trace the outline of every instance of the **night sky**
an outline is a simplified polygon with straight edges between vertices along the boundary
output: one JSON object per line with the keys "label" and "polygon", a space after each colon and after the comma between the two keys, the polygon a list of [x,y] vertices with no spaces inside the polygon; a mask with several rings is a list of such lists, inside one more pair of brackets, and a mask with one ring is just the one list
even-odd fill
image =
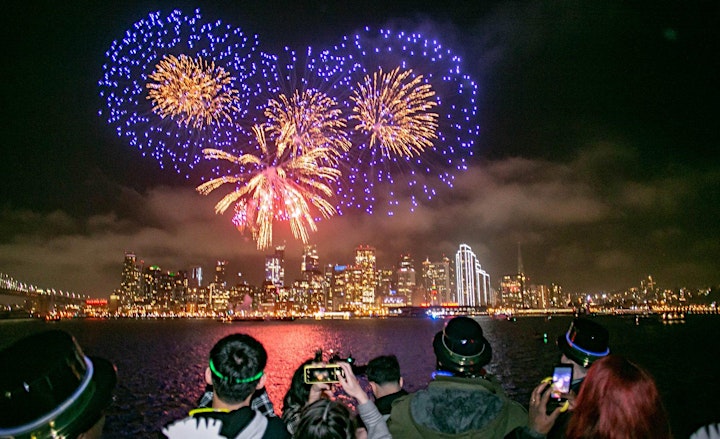
{"label": "night sky", "polygon": [[[30,2],[4,7],[1,30],[3,43],[2,94],[3,98],[0,221],[0,272],[29,283],[103,297],[119,286],[124,251],[133,251],[144,261],[172,271],[200,264],[210,271],[216,259],[228,259],[231,271],[252,283],[262,282],[264,253],[231,225],[230,214],[214,214],[215,199],[195,193],[197,182],[163,169],[117,137],[98,112],[103,106],[98,87],[107,48],[135,22],[158,10],[166,14],[176,7],[189,15],[197,6],[206,20],[220,19],[259,37],[262,49],[271,52],[286,45],[299,50],[331,44],[367,25],[433,34],[463,57],[464,68],[479,83],[479,137],[469,171],[459,174],[455,187],[412,212],[398,212],[393,217],[352,213],[322,221],[310,242],[317,244],[321,263],[351,263],[357,244],[375,245],[380,267],[396,265],[401,253],[409,252],[417,262],[453,256],[462,242],[471,246],[496,287],[501,275],[517,271],[519,244],[525,271],[533,284],[559,283],[569,292],[609,291],[636,286],[650,274],[662,288],[720,285],[720,153],[720,5],[713,1],[517,1],[509,2],[399,1],[237,1],[229,2]],[[275,243],[286,241],[287,278],[292,281],[299,272],[301,246],[282,223],[275,231]]]}

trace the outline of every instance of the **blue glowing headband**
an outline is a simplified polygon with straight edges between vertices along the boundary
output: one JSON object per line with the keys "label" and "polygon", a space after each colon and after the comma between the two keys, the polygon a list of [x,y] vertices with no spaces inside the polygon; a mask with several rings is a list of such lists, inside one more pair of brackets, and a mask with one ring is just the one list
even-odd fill
{"label": "blue glowing headband", "polygon": [[569,336],[569,333],[566,333],[565,337],[567,342],[572,348],[577,350],[587,355],[598,357],[606,356],[610,353],[610,349],[608,348],[603,352],[595,352],[586,350],[580,347],[573,343]]}

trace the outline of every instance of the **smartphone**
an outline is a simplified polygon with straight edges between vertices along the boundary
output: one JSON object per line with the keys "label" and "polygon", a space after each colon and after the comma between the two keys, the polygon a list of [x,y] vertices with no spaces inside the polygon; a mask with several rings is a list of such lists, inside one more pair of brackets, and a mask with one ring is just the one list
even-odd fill
{"label": "smartphone", "polygon": [[550,398],[559,401],[564,399],[562,395],[569,393],[572,380],[572,375],[573,369],[572,365],[561,364],[554,367],[550,391]]}
{"label": "smartphone", "polygon": [[335,383],[339,382],[339,377],[342,376],[343,372],[339,365],[335,364],[327,364],[325,365],[306,365],[304,368],[304,382],[308,384],[321,383]]}

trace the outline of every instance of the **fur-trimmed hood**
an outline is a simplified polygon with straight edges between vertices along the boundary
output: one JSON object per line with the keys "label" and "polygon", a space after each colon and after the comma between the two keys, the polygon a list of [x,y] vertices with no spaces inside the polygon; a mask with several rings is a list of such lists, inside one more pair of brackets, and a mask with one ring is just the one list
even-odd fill
{"label": "fur-trimmed hood", "polygon": [[501,387],[497,383],[481,378],[438,377],[425,389],[400,399],[393,404],[393,408],[388,425],[394,438],[490,438],[503,437],[515,428],[524,426],[527,422],[527,413],[524,408],[506,397]]}

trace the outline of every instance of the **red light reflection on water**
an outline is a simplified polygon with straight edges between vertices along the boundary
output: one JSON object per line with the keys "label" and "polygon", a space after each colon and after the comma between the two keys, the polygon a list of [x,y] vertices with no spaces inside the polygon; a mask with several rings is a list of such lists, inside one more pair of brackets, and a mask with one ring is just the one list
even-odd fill
{"label": "red light reflection on water", "polygon": [[[258,339],[264,346],[268,353],[267,380],[266,388],[278,414],[282,412],[282,400],[289,387],[294,372],[304,362],[314,356],[317,350],[322,349],[326,360],[334,353],[344,357],[351,355],[362,365],[375,356],[392,353],[398,355],[401,365],[408,365],[403,374],[406,379],[408,390],[415,390],[426,385],[434,364],[431,343],[432,337],[444,324],[443,320],[433,321],[421,319],[385,320],[360,319],[347,321],[325,321],[303,320],[291,322],[275,322],[271,321],[235,323],[224,325],[220,333],[215,334],[215,341],[230,333],[244,332]],[[335,395],[343,393],[338,390]]]}
{"label": "red light reflection on water", "polygon": [[325,338],[317,326],[301,325],[275,326],[272,331],[264,331],[258,335],[258,339],[263,343],[268,353],[268,364],[267,368],[268,376],[266,389],[278,412],[282,409],[282,399],[290,385],[290,379],[297,368],[308,359],[313,357],[316,351],[323,348]]}

